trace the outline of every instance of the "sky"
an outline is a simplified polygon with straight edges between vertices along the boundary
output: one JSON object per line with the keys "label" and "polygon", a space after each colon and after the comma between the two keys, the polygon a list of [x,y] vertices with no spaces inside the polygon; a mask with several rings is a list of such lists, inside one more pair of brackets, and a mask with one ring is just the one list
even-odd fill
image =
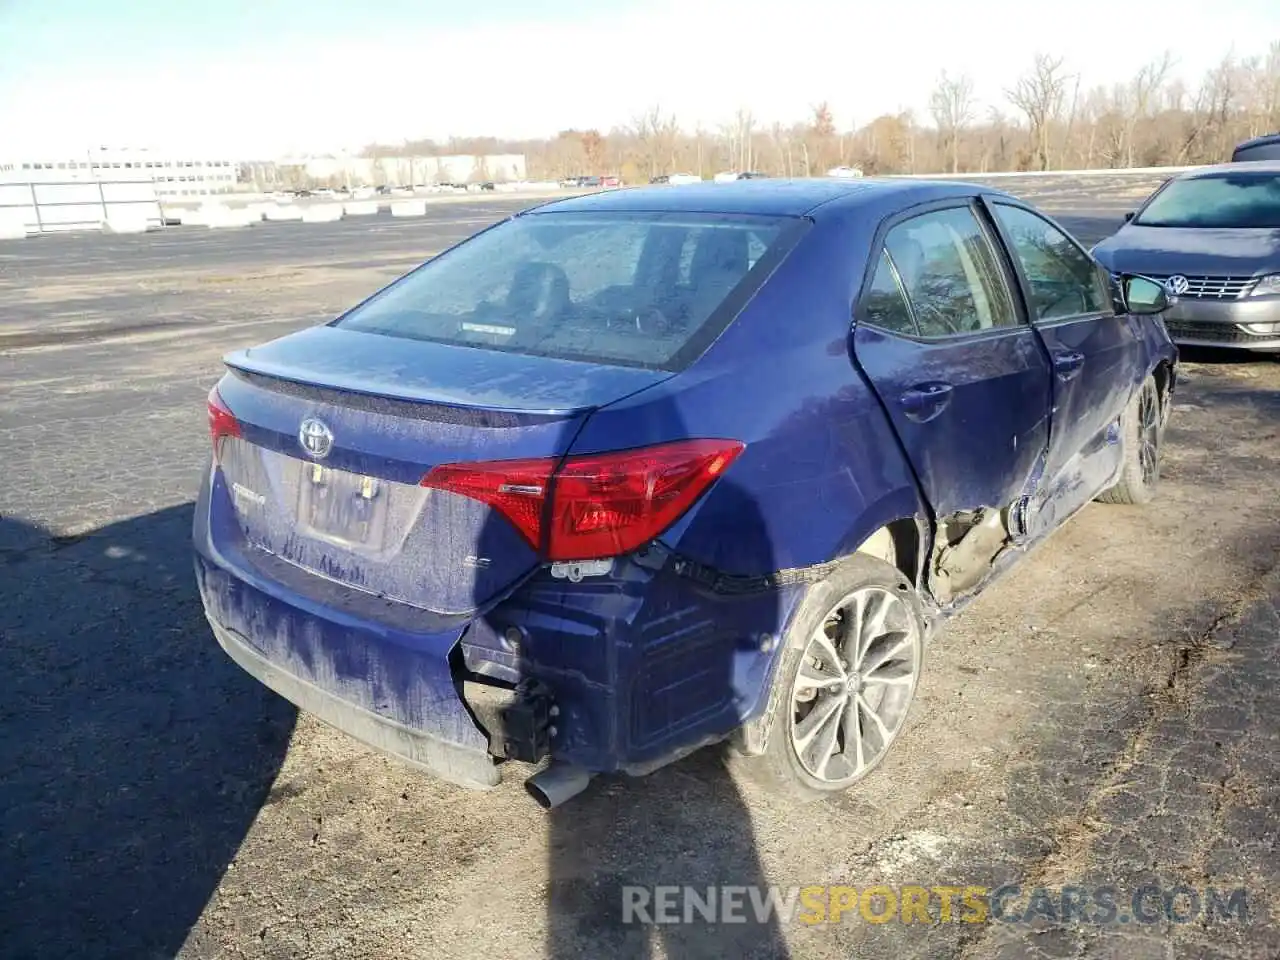
{"label": "sky", "polygon": [[91,146],[143,146],[240,159],[268,159],[291,153],[357,150],[368,143],[478,135],[536,138],[570,127],[609,130],[657,104],[688,127],[716,128],[745,106],[761,124],[802,120],[816,103],[827,101],[842,129],[906,107],[924,113],[940,71],[971,75],[979,101],[1008,109],[1002,94],[1041,52],[1062,57],[1084,87],[1124,81],[1144,62],[1171,51],[1179,74],[1192,86],[1225,54],[1259,55],[1280,35],[1280,0],[962,0],[629,0],[378,0],[360,3],[324,0],[0,0],[0,155],[80,153]]}

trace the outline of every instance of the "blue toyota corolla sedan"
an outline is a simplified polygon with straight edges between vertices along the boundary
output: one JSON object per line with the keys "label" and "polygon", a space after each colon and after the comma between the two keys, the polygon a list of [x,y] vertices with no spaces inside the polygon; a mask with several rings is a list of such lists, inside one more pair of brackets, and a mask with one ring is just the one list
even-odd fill
{"label": "blue toyota corolla sedan", "polygon": [[1153,497],[1178,356],[1160,320],[1164,289],[1144,277],[1111,278],[1070,235],[1022,201],[978,185],[864,178],[647,188],[565,199],[508,218],[434,258],[333,321],[232,355],[207,402],[213,449],[195,513],[196,577],[213,633],[228,655],[267,686],[343,732],[453,782],[481,789],[498,784],[503,761],[546,762],[525,784],[545,807],[563,803],[599,772],[646,773],[711,742],[729,740],[745,769],[792,796],[815,799],[852,786],[879,764],[902,729],[934,629],[1091,499],[1138,505]]}

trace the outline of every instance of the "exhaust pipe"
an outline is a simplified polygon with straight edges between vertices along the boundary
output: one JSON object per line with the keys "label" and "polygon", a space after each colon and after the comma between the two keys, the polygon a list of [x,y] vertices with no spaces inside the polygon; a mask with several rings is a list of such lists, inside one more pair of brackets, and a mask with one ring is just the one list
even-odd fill
{"label": "exhaust pipe", "polygon": [[593,776],[591,772],[575,765],[553,761],[548,767],[528,778],[524,784],[527,791],[545,810],[556,808],[580,793],[587,787]]}

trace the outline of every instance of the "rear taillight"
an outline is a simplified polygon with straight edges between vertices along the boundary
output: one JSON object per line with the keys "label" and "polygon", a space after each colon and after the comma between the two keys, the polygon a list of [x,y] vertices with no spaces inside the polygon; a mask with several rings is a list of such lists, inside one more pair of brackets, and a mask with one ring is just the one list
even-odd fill
{"label": "rear taillight", "polygon": [[690,440],[625,451],[567,457],[562,461],[548,459],[452,464],[435,467],[422,481],[423,486],[450,491],[487,503],[508,518],[530,544],[554,561],[574,561],[611,557],[633,551],[665,531],[700,497],[745,448],[741,442],[722,440]]}
{"label": "rear taillight", "polygon": [[210,431],[214,457],[218,456],[222,437],[239,437],[241,433],[239,423],[223,401],[215,386],[209,393],[207,404]]}

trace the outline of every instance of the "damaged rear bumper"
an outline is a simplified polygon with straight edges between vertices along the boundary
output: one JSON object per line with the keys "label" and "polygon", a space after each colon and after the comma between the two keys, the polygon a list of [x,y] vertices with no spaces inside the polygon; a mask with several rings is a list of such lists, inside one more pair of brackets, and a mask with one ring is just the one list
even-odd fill
{"label": "damaged rear bumper", "polygon": [[500,773],[487,751],[479,751],[450,742],[373,712],[341,698],[292,673],[285,671],[262,655],[244,637],[209,618],[219,646],[247,673],[301,709],[365,744],[448,781],[471,789],[490,789],[500,782]]}

